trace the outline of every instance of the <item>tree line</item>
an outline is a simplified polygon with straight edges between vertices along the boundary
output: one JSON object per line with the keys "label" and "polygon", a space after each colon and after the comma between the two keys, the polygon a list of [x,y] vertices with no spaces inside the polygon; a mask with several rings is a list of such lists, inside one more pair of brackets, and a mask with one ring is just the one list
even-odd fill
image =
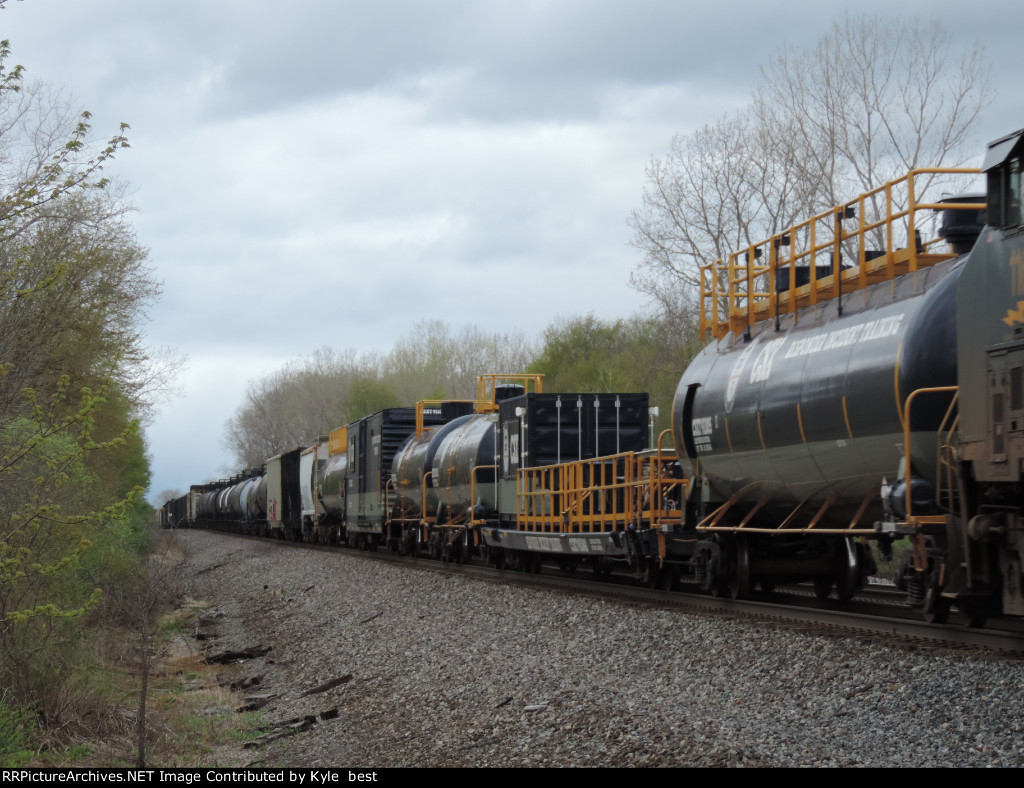
{"label": "tree line", "polygon": [[473,399],[476,395],[476,379],[479,374],[531,372],[545,374],[544,390],[573,392],[648,391],[653,403],[662,405],[658,425],[666,426],[680,370],[696,349],[694,332],[658,317],[605,320],[592,314],[554,320],[536,341],[521,331],[491,332],[470,325],[455,331],[441,320],[420,320],[389,352],[360,354],[351,349],[340,351],[325,347],[264,377],[250,381],[242,403],[225,426],[224,443],[240,468],[257,467],[276,453],[311,444],[334,429],[385,408],[412,404],[423,399]]}
{"label": "tree line", "polygon": [[23,747],[31,746],[32,732],[84,730],[84,708],[97,703],[96,675],[84,667],[96,663],[99,632],[119,616],[118,599],[143,581],[140,560],[145,541],[144,522],[151,510],[143,498],[150,476],[140,424],[168,375],[143,344],[139,324],[160,290],[127,217],[131,208],[123,188],[106,170],[129,145],[126,124],[97,142],[88,115],[53,87],[27,82],[23,66],[12,65],[9,42],[0,42],[0,688],[0,763],[16,766]]}

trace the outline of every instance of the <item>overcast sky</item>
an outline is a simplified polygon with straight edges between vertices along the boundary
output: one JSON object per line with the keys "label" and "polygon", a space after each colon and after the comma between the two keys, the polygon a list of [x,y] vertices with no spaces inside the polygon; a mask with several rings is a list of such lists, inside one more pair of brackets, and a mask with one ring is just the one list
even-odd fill
{"label": "overcast sky", "polygon": [[96,138],[108,138],[126,121],[131,145],[108,171],[133,187],[136,229],[165,292],[150,314],[148,341],[188,356],[178,398],[166,404],[147,432],[154,474],[152,493],[224,475],[231,461],[222,445],[223,425],[239,405],[246,383],[322,346],[386,351],[422,318],[535,334],[557,317],[593,312],[603,318],[625,317],[644,307],[627,282],[639,255],[628,246],[627,215],[640,204],[646,163],[664,154],[674,133],[691,131],[746,103],[768,58],[783,43],[812,46],[846,10],[940,20],[963,45],[984,44],[998,96],[978,126],[977,145],[1024,125],[1021,35],[1024,7],[1018,0],[984,2],[892,0],[683,3],[675,0],[398,0],[359,4],[345,0],[175,0],[11,0],[0,14],[0,33],[30,78],[63,87],[92,114]]}

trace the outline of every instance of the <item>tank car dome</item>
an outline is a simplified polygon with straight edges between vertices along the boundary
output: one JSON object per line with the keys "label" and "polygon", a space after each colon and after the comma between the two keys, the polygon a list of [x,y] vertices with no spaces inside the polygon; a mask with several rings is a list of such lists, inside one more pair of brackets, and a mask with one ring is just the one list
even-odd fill
{"label": "tank car dome", "polygon": [[525,394],[526,388],[519,384],[507,383],[496,385],[494,390],[495,402],[501,402]]}
{"label": "tank car dome", "polygon": [[956,254],[964,254],[970,251],[986,223],[986,195],[977,193],[967,193],[941,199],[942,204],[967,203],[979,203],[979,209],[946,209],[941,212],[942,217],[938,234],[948,242]]}

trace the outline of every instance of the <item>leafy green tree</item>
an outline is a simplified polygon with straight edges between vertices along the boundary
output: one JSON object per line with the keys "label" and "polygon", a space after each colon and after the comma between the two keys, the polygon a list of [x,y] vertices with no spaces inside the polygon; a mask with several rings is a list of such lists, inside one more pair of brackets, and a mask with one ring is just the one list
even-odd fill
{"label": "leafy green tree", "polygon": [[144,413],[153,384],[161,379],[141,341],[139,322],[159,289],[145,263],[146,254],[125,220],[129,207],[119,189],[102,170],[127,145],[124,126],[104,144],[91,144],[89,117],[43,86],[25,84],[21,66],[8,67],[9,45],[0,41],[0,490],[0,683],[14,692],[6,701],[17,704],[32,699],[49,723],[60,713],[74,646],[85,635],[79,619],[100,602],[103,587],[117,581],[116,571],[86,572],[120,550],[109,532],[138,526],[146,505],[140,500],[150,476],[137,418]]}
{"label": "leafy green tree", "polygon": [[347,423],[387,408],[397,407],[403,404],[390,386],[384,381],[369,377],[364,377],[356,380],[351,384],[345,402],[347,418]]}
{"label": "leafy green tree", "polygon": [[647,392],[650,396],[650,405],[660,410],[656,425],[658,431],[668,427],[671,420],[671,407],[676,388],[683,371],[699,347],[693,329],[685,323],[681,328],[671,319],[634,317],[626,320],[603,321],[592,314],[554,321],[544,331],[542,348],[536,360],[528,367],[528,371],[545,374],[545,390],[568,392]]}
{"label": "leafy green tree", "polygon": [[582,317],[574,317],[554,322],[543,332],[543,347],[537,359],[528,367],[528,371],[545,374],[545,389],[553,391],[580,392],[600,392],[625,391],[631,383],[631,373],[624,361],[624,344],[626,340],[626,324],[620,319],[607,324],[592,313]]}

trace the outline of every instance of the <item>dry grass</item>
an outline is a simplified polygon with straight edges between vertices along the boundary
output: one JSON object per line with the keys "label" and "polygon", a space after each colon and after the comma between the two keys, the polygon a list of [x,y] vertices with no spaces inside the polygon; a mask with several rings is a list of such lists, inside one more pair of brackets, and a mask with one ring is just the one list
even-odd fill
{"label": "dry grass", "polygon": [[[146,761],[149,766],[179,767],[244,765],[250,757],[242,748],[243,742],[259,734],[259,715],[235,713],[243,700],[227,687],[233,677],[229,667],[206,665],[194,637],[196,619],[205,606],[201,601],[185,600],[182,605],[166,614],[160,621],[161,645],[151,673],[147,713]],[[104,737],[103,743],[92,752],[91,765],[118,766],[135,764],[138,711],[138,679],[136,675],[125,706],[121,707],[129,723],[117,735]]]}
{"label": "dry grass", "polygon": [[[241,746],[259,733],[259,714],[235,712],[244,701],[227,687],[233,677],[231,667],[206,665],[196,639],[197,620],[208,604],[184,596],[174,583],[168,583],[162,604],[163,613],[156,620],[151,639],[143,638],[139,630],[131,627],[131,616],[109,616],[92,644],[93,654],[89,668],[78,672],[60,691],[65,695],[60,718],[47,728],[33,766],[115,767],[136,765],[140,694],[146,647],[150,655],[146,718],[146,765],[167,767],[230,766],[245,765],[252,756]],[[150,563],[161,567],[155,575],[181,577],[188,557],[175,535],[164,532],[151,542]]]}

